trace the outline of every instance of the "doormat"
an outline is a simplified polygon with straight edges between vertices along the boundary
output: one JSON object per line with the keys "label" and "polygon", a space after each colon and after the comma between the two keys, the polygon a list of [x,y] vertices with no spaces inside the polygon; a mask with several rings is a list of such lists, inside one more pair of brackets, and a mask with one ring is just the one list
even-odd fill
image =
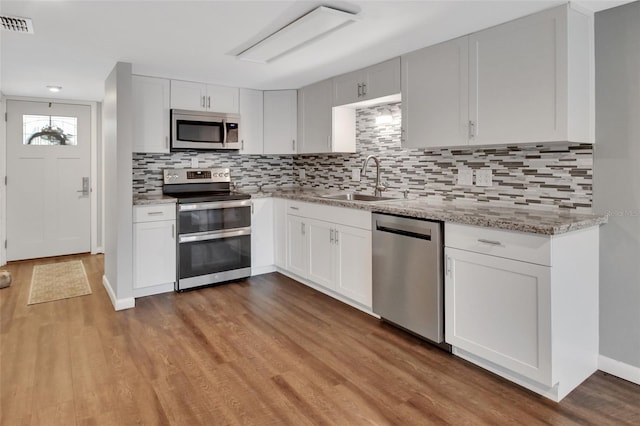
{"label": "doormat", "polygon": [[34,267],[28,305],[36,304],[91,294],[92,293],[82,261],[78,260],[65,262],[40,265]]}

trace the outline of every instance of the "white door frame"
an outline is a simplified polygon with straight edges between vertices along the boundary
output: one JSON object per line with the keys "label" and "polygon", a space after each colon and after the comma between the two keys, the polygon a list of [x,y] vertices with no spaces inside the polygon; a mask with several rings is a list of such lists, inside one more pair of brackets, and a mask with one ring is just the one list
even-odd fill
{"label": "white door frame", "polygon": [[[10,96],[3,96],[0,105],[0,111],[4,117],[0,117],[3,123],[0,127],[2,134],[0,138],[0,153],[3,160],[0,163],[0,213],[0,261],[0,266],[6,264],[6,250],[4,243],[7,228],[6,217],[7,212],[6,205],[6,187],[3,183],[7,168],[6,161],[6,124],[4,114],[6,110],[6,104],[7,100],[60,103],[90,106],[90,117],[91,122],[90,131],[90,172],[91,182],[90,205],[91,216],[90,220],[91,226],[90,234],[92,254],[104,253],[104,246],[97,246],[98,236],[101,235],[100,241],[104,244],[104,169],[100,181],[102,185],[98,189],[98,134],[99,122],[98,109],[99,103],[94,101],[83,101],[63,99],[41,98]],[[102,201],[102,227],[98,230],[98,195]],[[103,148],[101,144],[101,157],[104,161]]]}

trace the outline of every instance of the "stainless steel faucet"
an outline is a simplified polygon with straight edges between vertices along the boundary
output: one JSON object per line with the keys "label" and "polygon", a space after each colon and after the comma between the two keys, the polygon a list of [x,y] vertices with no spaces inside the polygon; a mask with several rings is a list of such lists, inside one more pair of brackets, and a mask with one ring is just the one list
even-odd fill
{"label": "stainless steel faucet", "polygon": [[368,155],[364,161],[361,171],[361,175],[366,175],[366,168],[370,159],[374,160],[376,167],[376,178],[375,185],[374,196],[381,196],[386,187],[380,183],[380,162],[379,158],[373,155]]}

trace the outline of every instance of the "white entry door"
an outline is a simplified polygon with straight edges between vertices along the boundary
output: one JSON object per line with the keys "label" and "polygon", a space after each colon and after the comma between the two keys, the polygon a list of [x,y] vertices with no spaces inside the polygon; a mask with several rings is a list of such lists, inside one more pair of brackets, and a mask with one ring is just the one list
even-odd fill
{"label": "white entry door", "polygon": [[7,100],[7,261],[86,252],[90,252],[90,106],[42,102],[18,101]]}

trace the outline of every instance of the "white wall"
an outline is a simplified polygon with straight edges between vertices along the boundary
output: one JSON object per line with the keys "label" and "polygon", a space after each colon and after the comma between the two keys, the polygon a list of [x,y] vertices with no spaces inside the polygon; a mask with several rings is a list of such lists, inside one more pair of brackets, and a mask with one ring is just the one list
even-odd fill
{"label": "white wall", "polygon": [[[601,227],[600,266],[600,353],[610,367],[600,367],[605,371],[618,368],[629,373],[625,377],[640,384],[640,2],[634,2],[595,14],[596,94],[596,142],[594,154],[594,210],[600,214],[609,214],[609,223]],[[613,371],[607,371],[613,374],[624,376]]]}
{"label": "white wall", "polygon": [[103,135],[102,142],[104,146],[105,230],[105,274],[102,280],[116,310],[134,307],[133,290],[133,275],[132,252],[133,248],[132,233],[132,108],[131,93],[132,89],[131,64],[118,62],[105,81],[105,96],[103,104]]}

